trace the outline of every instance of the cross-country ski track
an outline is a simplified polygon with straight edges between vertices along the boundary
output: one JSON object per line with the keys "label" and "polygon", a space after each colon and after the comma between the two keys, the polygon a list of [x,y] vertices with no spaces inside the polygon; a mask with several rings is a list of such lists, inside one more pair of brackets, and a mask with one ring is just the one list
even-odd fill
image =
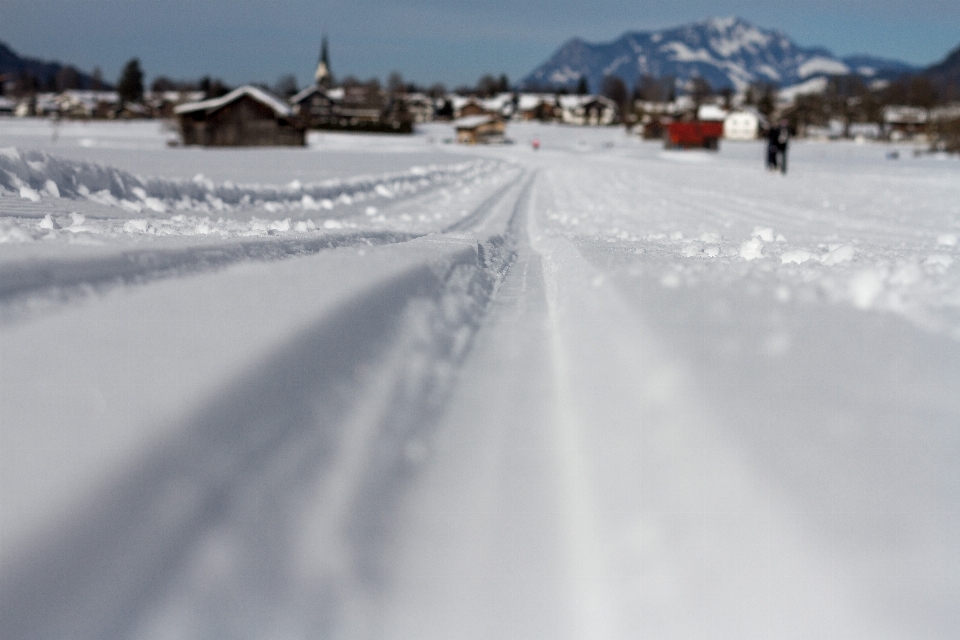
{"label": "cross-country ski track", "polygon": [[[437,160],[429,169],[404,167],[398,149],[377,150],[376,136],[351,151],[394,163],[379,174],[279,187],[144,177],[56,156],[6,150],[0,206],[0,576],[0,636],[11,639],[230,638],[951,638],[960,627],[960,393],[960,198],[960,162],[927,158],[884,164],[882,148],[842,143],[796,143],[789,176],[763,173],[759,146],[731,144],[718,154],[667,152],[614,131],[511,124],[511,131],[543,139],[540,152],[523,144],[449,154],[414,136]],[[333,159],[350,137],[329,137]],[[155,163],[187,151],[157,149]]]}

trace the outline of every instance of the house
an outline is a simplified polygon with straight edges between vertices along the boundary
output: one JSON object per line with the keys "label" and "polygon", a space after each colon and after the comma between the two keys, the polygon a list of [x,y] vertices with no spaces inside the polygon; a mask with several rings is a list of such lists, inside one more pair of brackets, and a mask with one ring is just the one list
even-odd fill
{"label": "house", "polygon": [[452,100],[454,111],[455,119],[461,119],[469,117],[487,115],[493,115],[493,112],[487,109],[480,100],[472,96],[467,98],[460,96],[453,96]]}
{"label": "house", "polygon": [[919,107],[896,105],[885,106],[883,113],[883,120],[886,131],[891,140],[896,141],[921,135],[927,133],[929,117],[927,110]]}
{"label": "house", "polygon": [[730,112],[723,120],[723,138],[730,140],[754,140],[758,138],[762,129],[767,124],[764,118],[757,110],[750,108],[743,108]]}
{"label": "house", "polygon": [[594,95],[565,95],[559,97],[561,112],[561,121],[568,124],[601,126],[612,125],[617,119],[617,104],[604,96]]}
{"label": "house", "polygon": [[178,118],[184,145],[223,146],[305,146],[305,128],[288,103],[260,89],[249,85],[238,88],[219,98],[184,104],[175,107],[174,112]]}
{"label": "house", "polygon": [[407,111],[415,123],[424,123],[432,121],[435,116],[435,112],[434,101],[427,95],[420,93],[409,93],[403,98]]}
{"label": "house", "polygon": [[0,94],[0,115],[13,115],[16,105],[14,101],[4,97]]}
{"label": "house", "polygon": [[505,123],[500,117],[493,115],[478,115],[459,119],[453,122],[457,136],[457,141],[462,144],[481,144],[500,143],[505,141]]}
{"label": "house", "polygon": [[300,119],[310,128],[321,128],[325,125],[338,121],[337,113],[339,102],[327,89],[319,85],[312,85],[295,94],[290,100]]}
{"label": "house", "polygon": [[554,95],[550,94],[542,94],[524,93],[519,96],[517,107],[517,114],[522,121],[531,121],[535,120],[545,122],[557,120],[559,118],[560,108]]}
{"label": "house", "polygon": [[385,101],[379,86],[357,84],[338,88],[326,88],[317,84],[303,90],[290,99],[296,112],[307,127],[314,129],[365,132],[394,133],[412,133],[414,116],[408,108],[406,101],[400,98]]}

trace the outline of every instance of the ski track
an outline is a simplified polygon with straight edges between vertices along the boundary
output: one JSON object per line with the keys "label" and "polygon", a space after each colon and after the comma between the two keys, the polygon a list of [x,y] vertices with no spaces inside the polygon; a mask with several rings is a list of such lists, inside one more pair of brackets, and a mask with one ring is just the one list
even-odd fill
{"label": "ski track", "polygon": [[[544,149],[476,149],[474,161],[326,184],[277,187],[142,178],[124,171],[28,151],[0,151],[0,205],[10,202],[0,233],[11,253],[0,262],[0,318],[12,342],[34,323],[53,328],[96,321],[99,304],[159,286],[319,259],[378,258],[379,270],[277,339],[268,340],[211,394],[188,400],[185,412],[108,476],[75,491],[68,510],[36,517],[42,528],[21,527],[0,558],[0,617],[4,638],[569,638],[949,638],[957,631],[959,486],[956,476],[960,326],[960,214],[951,164],[908,170],[835,159],[833,172],[814,161],[819,147],[798,145],[789,177],[761,173],[735,144],[730,155],[678,154],[607,140],[605,132],[532,126]],[[10,362],[0,362],[10,389],[20,388]]]}

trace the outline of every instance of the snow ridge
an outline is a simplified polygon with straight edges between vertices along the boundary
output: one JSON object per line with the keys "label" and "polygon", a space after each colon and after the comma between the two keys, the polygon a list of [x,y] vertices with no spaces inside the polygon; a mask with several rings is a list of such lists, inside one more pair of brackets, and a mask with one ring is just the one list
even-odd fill
{"label": "snow ridge", "polygon": [[191,180],[142,178],[121,170],[92,163],[64,159],[39,151],[24,151],[13,148],[2,148],[0,152],[0,195],[16,195],[35,202],[45,198],[82,198],[104,205],[122,208],[135,213],[157,214],[175,210],[207,212],[263,205],[299,203],[305,209],[331,209],[337,200],[348,200],[360,194],[373,198],[393,198],[412,194],[455,178],[491,171],[501,163],[491,160],[478,160],[442,166],[415,167],[406,172],[305,184],[295,181],[285,186],[263,185],[239,185],[228,182],[217,184],[199,174]]}

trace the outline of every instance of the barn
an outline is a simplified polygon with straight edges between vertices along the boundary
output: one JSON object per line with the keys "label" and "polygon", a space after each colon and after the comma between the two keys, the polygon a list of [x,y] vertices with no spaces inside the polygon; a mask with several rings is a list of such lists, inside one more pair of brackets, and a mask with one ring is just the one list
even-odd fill
{"label": "barn", "polygon": [[454,122],[458,142],[462,144],[478,144],[501,143],[505,141],[505,125],[503,119],[494,115],[477,115],[459,119]]}
{"label": "barn", "polygon": [[174,112],[178,118],[184,145],[220,146],[305,146],[305,128],[290,106],[280,99],[256,87],[247,85],[239,88],[221,97],[181,105],[175,108]]}

